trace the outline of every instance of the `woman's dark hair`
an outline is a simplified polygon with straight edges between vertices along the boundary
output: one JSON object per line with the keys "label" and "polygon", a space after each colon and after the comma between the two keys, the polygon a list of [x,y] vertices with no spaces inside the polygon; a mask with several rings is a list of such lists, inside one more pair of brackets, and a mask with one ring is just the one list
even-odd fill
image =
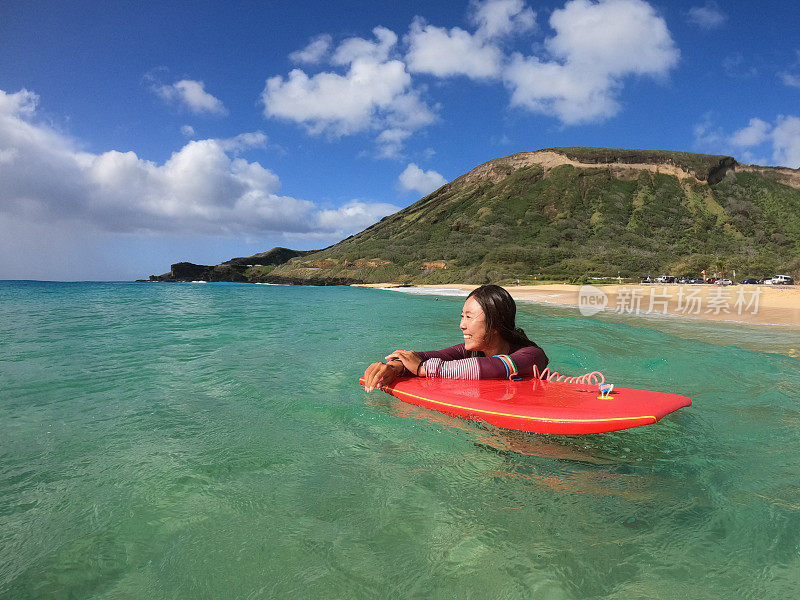
{"label": "woman's dark hair", "polygon": [[516,305],[514,300],[506,289],[496,285],[484,285],[474,289],[467,298],[474,298],[482,308],[484,314],[487,331],[496,330],[502,339],[509,343],[513,350],[530,346],[538,347],[539,346],[529,339],[523,330],[515,326]]}

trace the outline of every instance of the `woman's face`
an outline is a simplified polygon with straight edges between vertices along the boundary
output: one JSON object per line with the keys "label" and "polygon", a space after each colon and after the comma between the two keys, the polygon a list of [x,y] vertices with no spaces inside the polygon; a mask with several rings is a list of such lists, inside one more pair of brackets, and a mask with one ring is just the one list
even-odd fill
{"label": "woman's face", "polygon": [[486,329],[485,316],[480,304],[473,298],[468,298],[463,307],[461,316],[460,327],[464,336],[464,341],[466,350],[471,351],[482,351],[488,340],[489,336]]}

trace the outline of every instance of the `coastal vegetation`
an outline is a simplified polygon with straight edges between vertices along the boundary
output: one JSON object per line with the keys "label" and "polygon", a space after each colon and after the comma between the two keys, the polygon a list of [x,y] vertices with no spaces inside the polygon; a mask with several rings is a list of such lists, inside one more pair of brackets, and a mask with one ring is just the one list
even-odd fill
{"label": "coastal vegetation", "polygon": [[319,251],[290,254],[272,251],[271,260],[235,259],[224,264],[242,280],[319,284],[385,282],[441,284],[549,280],[575,281],[603,277],[638,277],[651,272],[694,276],[702,270],[758,277],[780,272],[800,276],[800,171],[738,164],[732,157],[676,152],[595,148],[553,148],[536,152],[516,154],[484,163],[415,203],[339,243]]}

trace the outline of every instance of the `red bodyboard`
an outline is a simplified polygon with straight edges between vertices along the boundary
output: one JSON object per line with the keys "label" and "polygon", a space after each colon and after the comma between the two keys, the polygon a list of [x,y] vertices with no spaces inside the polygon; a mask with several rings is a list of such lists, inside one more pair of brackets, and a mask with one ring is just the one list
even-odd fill
{"label": "red bodyboard", "polygon": [[[403,401],[450,415],[488,423],[502,428],[530,432],[560,434],[589,434],[615,431],[654,423],[673,411],[692,404],[688,397],[668,393],[615,387],[609,399],[600,399],[597,385],[580,384],[527,379],[517,381],[501,380],[465,380],[404,377],[381,389]],[[363,385],[363,378],[358,381]]]}

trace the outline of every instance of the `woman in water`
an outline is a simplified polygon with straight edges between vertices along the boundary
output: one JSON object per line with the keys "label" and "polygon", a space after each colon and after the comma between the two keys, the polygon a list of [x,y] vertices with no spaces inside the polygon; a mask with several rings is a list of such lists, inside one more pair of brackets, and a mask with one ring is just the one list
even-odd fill
{"label": "woman in water", "polygon": [[391,383],[402,375],[464,379],[505,379],[533,375],[534,364],[542,372],[549,362],[543,350],[526,336],[523,330],[515,326],[516,305],[510,294],[504,288],[494,285],[484,285],[473,290],[469,295],[462,310],[460,328],[464,336],[464,343],[437,351],[416,352],[405,350],[396,350],[386,357],[387,362],[377,362],[370,365],[364,373],[365,388],[367,392]]}

